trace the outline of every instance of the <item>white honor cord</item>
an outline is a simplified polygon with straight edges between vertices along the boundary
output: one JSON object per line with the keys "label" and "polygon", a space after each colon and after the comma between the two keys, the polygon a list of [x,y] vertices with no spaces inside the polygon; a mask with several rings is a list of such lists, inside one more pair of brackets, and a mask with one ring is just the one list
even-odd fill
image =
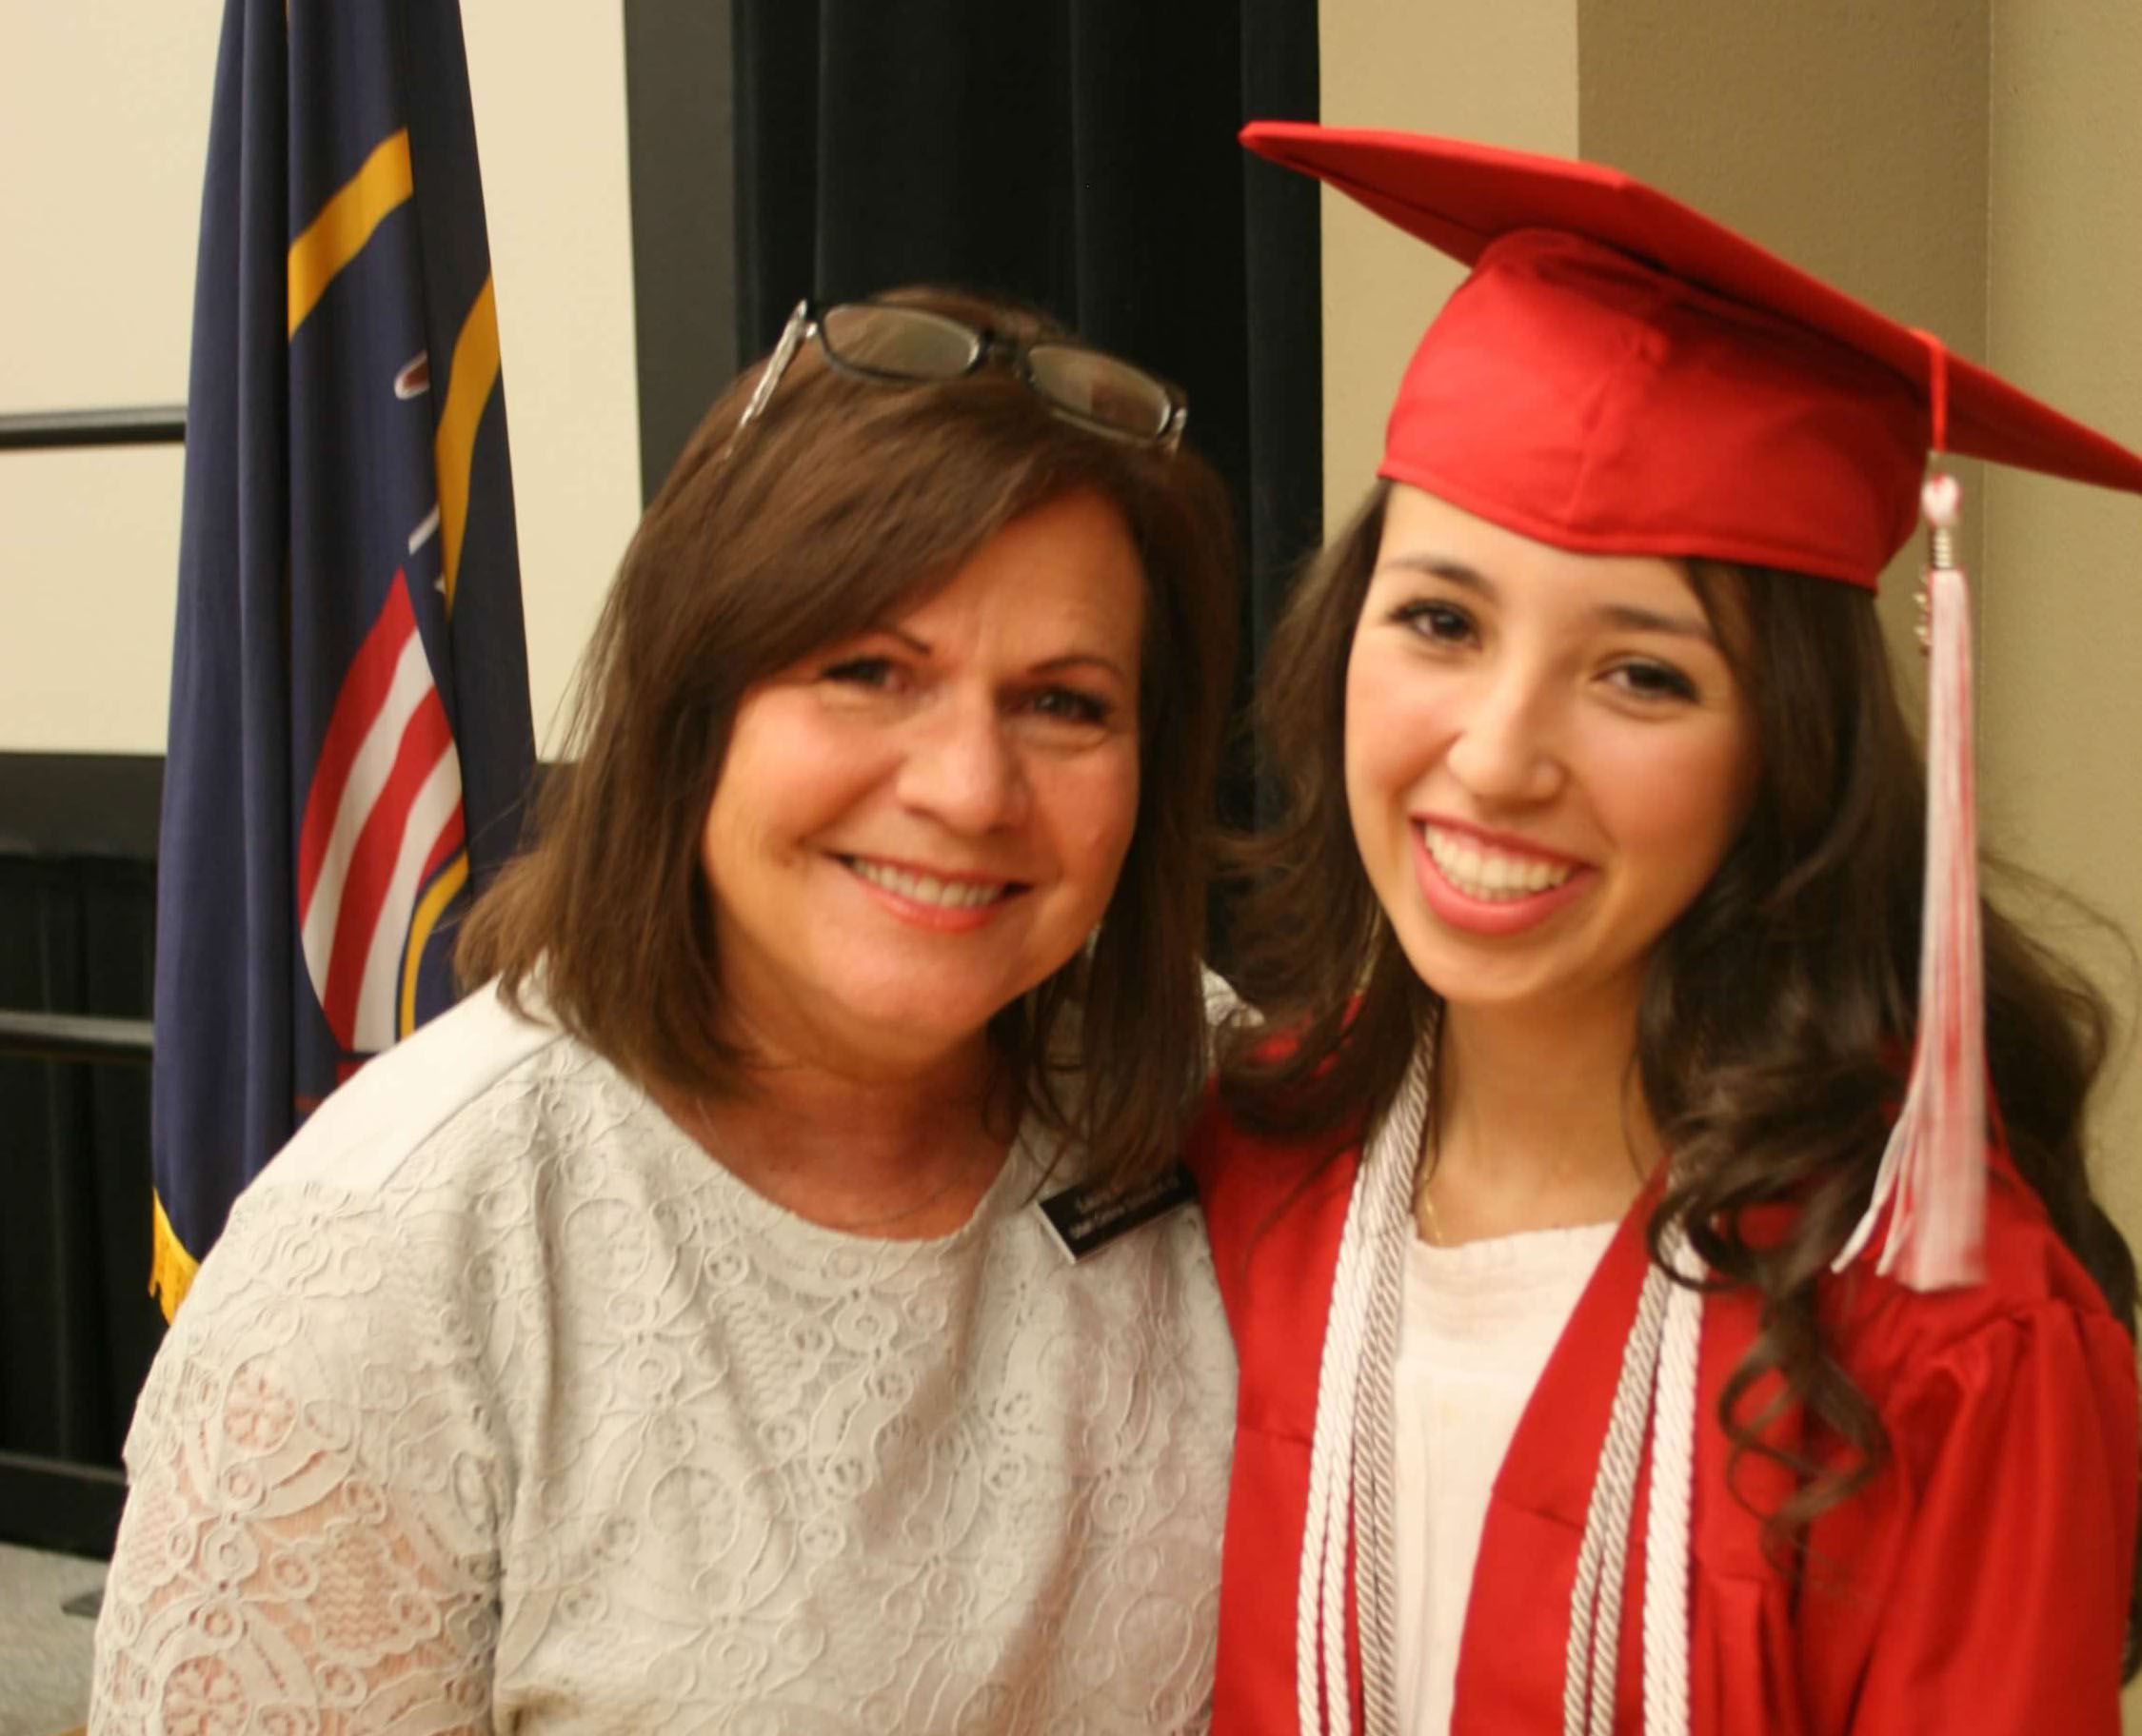
{"label": "white honor cord", "polygon": [[[1395,1736],[1399,1727],[1397,1696],[1397,1533],[1395,1381],[1403,1305],[1405,1254],[1416,1234],[1414,1201],[1429,1097],[1430,1068],[1424,1061],[1410,1073],[1394,1106],[1392,1146],[1378,1168],[1371,1202],[1375,1214],[1374,1263],[1363,1352],[1365,1364],[1357,1393],[1355,1510],[1357,1515],[1356,1577],[1360,1636],[1364,1729],[1373,1736]],[[1433,1055],[1432,1039],[1418,1052],[1423,1057]],[[1407,1150],[1415,1154],[1411,1162],[1399,1161]]]}
{"label": "white honor cord", "polygon": [[[1644,1601],[1645,1730],[1652,1736],[1687,1736],[1690,1727],[1688,1683],[1690,1527],[1694,1477],[1693,1455],[1703,1296],[1691,1281],[1673,1285],[1669,1295],[1654,1408],[1651,1482],[1646,1534]],[[1705,1269],[1676,1224],[1661,1248],[1681,1278],[1700,1282]]]}
{"label": "white honor cord", "polygon": [[[1339,1636],[1332,1728],[1345,1736],[1351,1726],[1344,1680],[1343,1633],[1346,1495],[1350,1489],[1353,1444],[1351,1430],[1328,1425],[1330,1417],[1352,1418],[1359,1360],[1359,1292],[1364,1266],[1360,1252],[1365,1215],[1359,1207],[1366,1181],[1366,1163],[1357,1174],[1342,1233],[1320,1366],[1317,1420],[1312,1441],[1311,1470],[1298,1587],[1297,1660],[1298,1718],[1300,1736],[1323,1736],[1322,1680],[1334,1672],[1325,1615],[1337,1581]],[[1351,1313],[1358,1329],[1347,1333],[1343,1324]]]}
{"label": "white honor cord", "polygon": [[1634,1326],[1626,1342],[1607,1433],[1597,1469],[1577,1566],[1565,1663],[1564,1736],[1607,1736],[1612,1731],[1615,1682],[1628,1531],[1665,1313],[1666,1279],[1656,1268],[1647,1268]]}
{"label": "white honor cord", "polygon": [[[1342,1233],[1322,1355],[1298,1595],[1297,1655],[1298,1726],[1301,1736],[1353,1736],[1346,1657],[1347,1559],[1353,1549],[1360,1623],[1364,1736],[1396,1736],[1395,1529],[1390,1470],[1392,1395],[1404,1248],[1412,1233],[1412,1194],[1429,1097],[1432,1042],[1423,1042],[1387,1115],[1365,1146]],[[1688,1572],[1701,1292],[1649,1265],[1624,1357],[1580,1549],[1565,1671],[1565,1736],[1610,1736],[1630,1525],[1647,1430],[1652,1441],[1643,1590],[1645,1736],[1688,1736]],[[1699,1279],[1704,1270],[1676,1228],[1666,1236],[1663,1253],[1682,1276]]]}
{"label": "white honor cord", "polygon": [[[1341,1236],[1320,1365],[1306,1517],[1298,1586],[1297,1659],[1298,1726],[1302,1736],[1353,1736],[1346,1662],[1346,1566],[1358,1514],[1367,1533],[1355,1552],[1363,1626],[1364,1736],[1395,1736],[1394,1638],[1389,1467],[1368,1472],[1368,1461],[1392,1451],[1388,1436],[1390,1361],[1395,1352],[1403,1248],[1411,1233],[1411,1198],[1427,1108],[1431,1040],[1418,1046],[1394,1103],[1363,1148]],[[1361,1406],[1362,1372],[1373,1350],[1381,1355],[1381,1437]]]}
{"label": "white honor cord", "polygon": [[[1651,1262],[1647,1268],[1635,1323],[1628,1339],[1580,1545],[1565,1665],[1564,1736],[1612,1736],[1630,1520],[1647,1428],[1653,1441],[1643,1593],[1645,1736],[1687,1736],[1688,1553],[1697,1356],[1701,1325],[1701,1294]],[[1694,1277],[1702,1271],[1676,1227],[1663,1248],[1677,1272]]]}

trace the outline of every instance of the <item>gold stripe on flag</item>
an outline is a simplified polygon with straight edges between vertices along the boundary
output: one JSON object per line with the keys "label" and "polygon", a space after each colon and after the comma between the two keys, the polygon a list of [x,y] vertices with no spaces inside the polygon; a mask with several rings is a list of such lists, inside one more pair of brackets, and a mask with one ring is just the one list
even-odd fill
{"label": "gold stripe on flag", "polygon": [[435,467],[441,514],[443,590],[446,611],[451,617],[466,521],[474,446],[485,407],[499,378],[501,362],[493,281],[487,274],[456,340],[447,390],[435,435]]}
{"label": "gold stripe on flag", "polygon": [[409,1036],[417,1026],[416,1006],[419,970],[426,944],[447,904],[467,879],[469,869],[466,849],[458,852],[439,873],[420,899],[413,916],[404,958],[397,1032],[398,1037]]}
{"label": "gold stripe on flag", "polygon": [[288,268],[288,329],[292,337],[338,273],[361,252],[381,222],[412,195],[413,186],[407,128],[403,128],[376,148],[357,173],[328,200],[314,219],[289,247]]}

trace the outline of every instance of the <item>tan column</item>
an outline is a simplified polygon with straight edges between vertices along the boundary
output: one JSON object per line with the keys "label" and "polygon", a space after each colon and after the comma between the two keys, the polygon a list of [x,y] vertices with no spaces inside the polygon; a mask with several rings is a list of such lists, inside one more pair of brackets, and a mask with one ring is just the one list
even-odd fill
{"label": "tan column", "polygon": [[[2081,894],[2134,939],[2142,937],[2142,500],[2010,472],[1990,478],[1981,582],[1981,738],[1990,838],[2023,864]],[[2000,0],[1994,10],[1991,118],[1990,357],[1993,365],[2132,448],[2142,447],[2142,7],[2093,0]],[[2100,1176],[2131,1242],[2142,1241],[2142,1095],[2131,1061],[2099,1115]],[[2136,990],[2131,952],[2088,932],[2075,936],[2132,1016]],[[2142,1728],[2142,1698],[2130,1695],[2130,1727]]]}

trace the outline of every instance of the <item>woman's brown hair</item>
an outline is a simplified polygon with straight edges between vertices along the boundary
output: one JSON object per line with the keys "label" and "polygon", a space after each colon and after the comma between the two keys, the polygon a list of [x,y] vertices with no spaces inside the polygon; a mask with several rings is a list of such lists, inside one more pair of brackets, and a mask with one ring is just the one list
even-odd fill
{"label": "woman's brown hair", "polygon": [[[500,977],[509,1001],[537,996],[550,1016],[639,1079],[688,1091],[733,1089],[746,1058],[727,1040],[721,971],[699,843],[741,700],[753,685],[929,593],[1012,520],[1071,491],[1095,489],[1121,509],[1141,559],[1147,589],[1139,686],[1140,782],[1136,829],[1101,932],[1090,947],[992,1021],[999,1053],[1021,1100],[1090,1145],[1097,1174],[1126,1174],[1171,1155],[1203,1072],[1205,1036],[1200,971],[1214,782],[1232,676],[1236,621],[1233,512],[1216,474],[1195,454],[1108,438],[1072,424],[1006,370],[990,365],[955,382],[895,385],[843,375],[806,345],[759,417],[730,444],[757,370],[748,370],[710,408],[632,537],[576,681],[566,770],[545,785],[531,848],[506,870],[467,919],[456,954],[465,981]],[[891,296],[1023,342],[1059,332],[1038,314],[981,296],[918,288]]]}
{"label": "woman's brown hair", "polygon": [[[1760,765],[1747,822],[1720,866],[1647,961],[1635,1059],[1646,1103],[1674,1159],[1674,1178],[1649,1224],[1653,1249],[1676,1221],[1721,1285],[1757,1292],[1762,1330],[1721,1393],[1721,1421],[1735,1450],[1780,1457],[1762,1433],[1779,1412],[1797,1406],[1839,1450],[1790,1465],[1797,1491],[1769,1521],[1779,1543],[1866,1483],[1888,1450],[1879,1416],[1825,1345],[1816,1309],[1818,1282],[1866,1208],[1899,1092],[1898,1064],[1916,1024],[1925,780],[1869,594],[1770,569],[1696,562],[1690,574],[1750,702]],[[1281,1049],[1239,1026],[1222,1046],[1222,1098],[1245,1125],[1346,1144],[1383,1115],[1438,1009],[1385,921],[1353,847],[1343,779],[1344,680],[1348,654],[1379,544],[1387,486],[1380,484],[1290,599],[1259,681],[1259,739],[1284,807],[1276,829],[1239,847],[1243,894],[1237,982],[1269,1024],[1298,1038]],[[2107,1054],[2110,1011],[2091,981],[1987,900],[1983,909],[1989,1068],[2011,1157],[2132,1337],[2137,1302],[2134,1258],[2089,1187],[2083,1112]],[[1790,1232],[1759,1237],[1742,1228],[1753,1210],[1791,1205]],[[2129,1668],[2140,1630],[2131,1604]]]}

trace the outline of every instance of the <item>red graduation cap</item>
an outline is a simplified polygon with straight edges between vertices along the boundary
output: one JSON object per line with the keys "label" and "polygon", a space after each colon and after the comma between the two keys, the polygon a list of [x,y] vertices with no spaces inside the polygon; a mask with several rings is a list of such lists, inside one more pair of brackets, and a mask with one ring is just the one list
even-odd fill
{"label": "red graduation cap", "polygon": [[1258,121],[1240,135],[1250,149],[1324,181],[1474,270],[1423,337],[1391,415],[1382,475],[1414,483],[1518,532],[1579,551],[1716,556],[1868,584],[1911,535],[1929,446],[2142,493],[2142,458],[1639,181],[1600,166],[1401,132]]}
{"label": "red graduation cap", "polygon": [[1872,588],[1924,506],[1937,533],[1928,582],[1931,650],[1928,841],[1917,1034],[1912,1075],[1866,1217],[1837,1261],[1854,1258],[1888,1212],[1881,1265],[1921,1290],[1973,1281],[1982,1266],[1987,1104],[1971,720],[1969,602],[1947,550],[1956,494],[1950,478],[1924,479],[1930,446],[2142,493],[2142,458],[1674,200],[1606,167],[1396,131],[1259,121],[1240,134],[1250,149],[1326,182],[1472,269],[1422,337],[1391,412],[1380,472],[1537,541],[1582,552],[1716,558],[1787,569]]}

